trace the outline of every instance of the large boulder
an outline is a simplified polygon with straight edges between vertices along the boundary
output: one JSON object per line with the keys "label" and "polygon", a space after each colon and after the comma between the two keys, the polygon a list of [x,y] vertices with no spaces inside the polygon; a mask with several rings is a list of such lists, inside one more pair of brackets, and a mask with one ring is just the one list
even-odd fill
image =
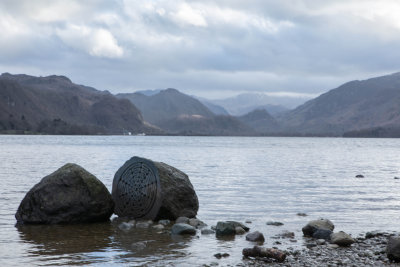
{"label": "large boulder", "polygon": [[302,233],[303,231],[304,236],[310,236],[312,237],[314,233],[315,232],[319,229],[323,229],[333,231],[334,229],[334,225],[330,220],[320,218],[322,219],[317,220],[313,220],[308,223],[307,225],[302,228]]}
{"label": "large boulder", "polygon": [[96,222],[109,220],[114,208],[114,204],[111,195],[103,183],[94,176],[78,165],[69,163],[65,165],[53,173],[45,177],[28,192],[22,201],[15,215],[18,222],[37,224],[71,223],[86,222]]}
{"label": "large boulder", "polygon": [[124,164],[117,172],[114,177],[112,193],[113,199],[116,204],[115,213],[122,217],[128,217],[157,220],[164,219],[175,220],[180,217],[195,218],[199,207],[198,197],[187,175],[181,171],[171,166],[161,162],[156,162],[146,159],[138,157],[133,157]]}

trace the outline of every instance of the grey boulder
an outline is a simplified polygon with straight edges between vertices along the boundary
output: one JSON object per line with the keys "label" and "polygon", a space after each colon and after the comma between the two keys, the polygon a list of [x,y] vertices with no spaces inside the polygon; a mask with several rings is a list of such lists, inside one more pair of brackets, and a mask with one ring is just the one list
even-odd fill
{"label": "grey boulder", "polygon": [[326,219],[317,219],[319,220],[314,220],[310,221],[307,225],[302,228],[302,233],[303,231],[304,236],[310,236],[312,237],[314,233],[315,232],[319,229],[324,229],[332,231],[334,230],[334,225],[330,220]]}
{"label": "grey boulder", "polygon": [[386,252],[389,259],[390,260],[396,262],[400,262],[400,237],[390,237],[388,241]]}
{"label": "grey boulder", "polygon": [[313,233],[312,237],[316,239],[320,239],[329,240],[327,241],[331,240],[331,236],[333,232],[331,230],[323,229],[319,229]]}
{"label": "grey boulder", "polygon": [[263,234],[258,231],[253,232],[249,233],[246,235],[246,239],[247,241],[256,242],[264,242],[265,240],[264,236],[263,235]]}
{"label": "grey boulder", "polygon": [[342,231],[341,231],[337,233],[333,233],[331,236],[331,243],[336,244],[340,246],[349,246],[354,243],[355,243],[355,240],[348,234]]}
{"label": "grey boulder", "polygon": [[114,204],[111,195],[103,183],[94,176],[78,165],[69,163],[65,165],[53,173],[45,177],[28,192],[20,204],[15,215],[18,222],[37,224],[75,223],[86,222],[93,222],[108,221],[113,212]]}

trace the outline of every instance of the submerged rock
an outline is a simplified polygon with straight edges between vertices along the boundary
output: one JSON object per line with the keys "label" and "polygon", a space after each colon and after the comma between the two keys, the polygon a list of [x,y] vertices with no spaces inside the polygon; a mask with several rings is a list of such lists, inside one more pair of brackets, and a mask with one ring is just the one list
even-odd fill
{"label": "submerged rock", "polygon": [[173,225],[171,229],[171,234],[176,235],[194,235],[196,234],[196,230],[194,227],[187,224],[181,223],[177,223]]}
{"label": "submerged rock", "polygon": [[330,220],[326,219],[321,219],[317,220],[314,220],[310,221],[307,225],[302,228],[302,233],[303,231],[304,236],[311,236],[319,229],[324,229],[332,231],[334,230],[334,225]]}
{"label": "submerged rock", "polygon": [[280,226],[285,225],[281,222],[273,221],[269,221],[265,224],[267,225],[276,226]]}
{"label": "submerged rock", "polygon": [[22,201],[15,215],[18,222],[38,224],[74,223],[83,222],[93,222],[108,221],[113,212],[114,204],[111,195],[103,183],[94,176],[78,165],[69,163],[65,165],[53,173],[45,177],[28,192]]}
{"label": "submerged rock", "polygon": [[214,230],[210,229],[202,229],[201,232],[202,235],[208,235],[213,234],[216,232]]}
{"label": "submerged rock", "polygon": [[364,178],[364,175],[359,174],[354,177],[358,178]]}

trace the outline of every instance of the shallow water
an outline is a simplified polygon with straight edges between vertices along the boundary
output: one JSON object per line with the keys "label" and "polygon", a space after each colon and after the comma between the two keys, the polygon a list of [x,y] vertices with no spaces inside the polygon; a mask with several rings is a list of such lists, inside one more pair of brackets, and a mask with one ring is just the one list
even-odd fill
{"label": "shallow water", "polygon": [[[65,226],[28,226],[16,227],[14,215],[20,202],[28,190],[44,176],[54,171],[67,162],[77,163],[98,177],[111,190],[113,176],[120,166],[132,156],[140,156],[167,163],[187,173],[199,197],[200,207],[198,217],[210,226],[221,220],[251,221],[250,228],[263,232],[266,238],[265,246],[272,246],[276,240],[270,237],[286,229],[296,233],[296,244],[283,239],[279,248],[302,246],[301,227],[309,220],[322,217],[331,219],[336,226],[335,230],[343,230],[355,236],[370,230],[399,230],[400,208],[399,180],[393,179],[400,176],[400,139],[288,138],[200,137],[100,136],[0,136],[0,256],[0,266],[21,265],[126,265],[174,266],[199,265],[217,262],[223,265],[241,263],[241,249],[252,246],[242,235],[230,240],[220,240],[211,235],[180,238],[150,230],[133,230],[125,233],[111,223]],[[230,253],[229,257],[218,260],[212,256],[217,252]],[[285,224],[279,227],[266,225],[266,221],[279,221]],[[298,217],[297,212],[306,212],[308,217]],[[363,174],[366,178],[356,179],[356,174]]]}

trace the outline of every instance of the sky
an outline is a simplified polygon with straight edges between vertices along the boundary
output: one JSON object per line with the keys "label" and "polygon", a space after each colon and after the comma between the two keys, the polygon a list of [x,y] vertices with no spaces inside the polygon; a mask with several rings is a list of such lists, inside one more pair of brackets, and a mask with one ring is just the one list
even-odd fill
{"label": "sky", "polygon": [[0,72],[23,73],[38,76],[65,75],[75,82],[115,93],[123,93],[150,89],[175,88],[185,93],[214,99],[228,97],[243,93],[256,93],[297,98],[311,98],[351,80],[364,79],[400,71],[400,1],[396,0],[281,0],[221,0],[217,1],[205,0],[102,0],[0,0]]}

